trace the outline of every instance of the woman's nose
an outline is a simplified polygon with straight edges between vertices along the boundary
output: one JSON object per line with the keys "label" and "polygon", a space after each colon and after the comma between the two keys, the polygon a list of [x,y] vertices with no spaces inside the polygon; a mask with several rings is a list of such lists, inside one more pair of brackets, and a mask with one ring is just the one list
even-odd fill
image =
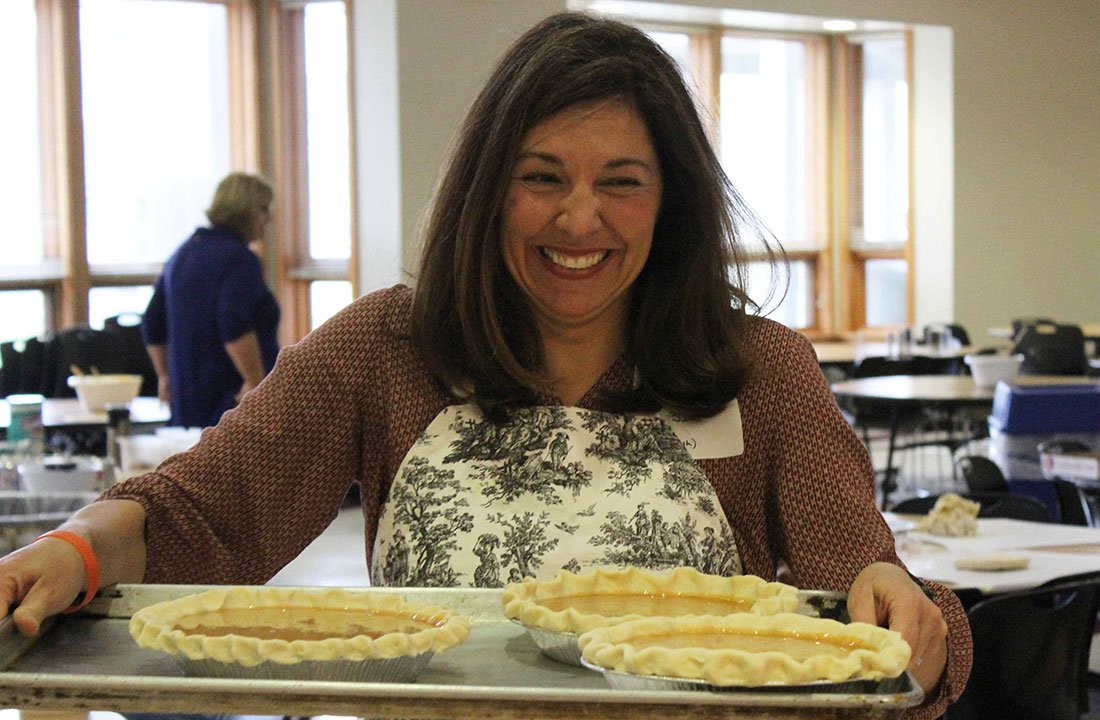
{"label": "woman's nose", "polygon": [[602,226],[599,198],[590,188],[575,187],[562,201],[560,206],[556,224],[558,228],[572,235],[584,235],[594,232]]}

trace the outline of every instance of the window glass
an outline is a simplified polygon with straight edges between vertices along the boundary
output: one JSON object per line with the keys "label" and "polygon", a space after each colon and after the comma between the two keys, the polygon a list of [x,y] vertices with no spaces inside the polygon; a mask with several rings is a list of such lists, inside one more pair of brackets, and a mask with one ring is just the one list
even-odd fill
{"label": "window glass", "polygon": [[903,39],[868,39],[862,43],[863,55],[862,113],[863,241],[870,243],[899,243],[908,240],[909,191],[908,178],[908,91],[905,45]]}
{"label": "window glass", "polygon": [[347,281],[315,281],[310,284],[310,300],[311,330],[316,328],[352,301],[352,284]]}
{"label": "window glass", "polygon": [[305,9],[305,56],[309,217],[310,256],[315,259],[346,259],[350,257],[351,239],[349,123],[346,24],[344,2],[309,3]]}
{"label": "window glass", "polygon": [[907,261],[895,259],[875,259],[866,261],[865,268],[866,295],[865,299],[866,315],[866,325],[873,326],[907,324],[906,278],[908,270]]}
{"label": "window glass", "polygon": [[131,314],[140,315],[144,312],[153,293],[153,286],[94,287],[89,291],[89,326],[102,329],[105,319],[123,314]]}
{"label": "window glass", "polygon": [[46,295],[41,290],[14,290],[12,291],[0,291],[0,315],[4,320],[0,325],[0,342],[28,339],[42,334],[47,330]]}
{"label": "window glass", "polygon": [[649,31],[647,34],[669,54],[676,62],[689,87],[695,88],[692,66],[690,43],[690,35],[680,32],[656,31]]}
{"label": "window glass", "polygon": [[4,234],[2,265],[9,267],[40,262],[43,258],[43,251],[38,98],[35,0],[8,0],[0,11],[0,83],[0,94],[4,99],[4,110],[0,115],[0,187],[0,206],[3,210]]}
{"label": "window glass", "polygon": [[[772,319],[792,328],[806,328],[814,324],[814,314],[813,299],[815,295],[813,264],[806,261],[790,261],[789,284],[787,274],[781,265],[777,267],[773,285],[772,267],[768,263],[758,262],[750,263],[748,269],[749,294],[753,301],[764,304],[761,312]],[[781,294],[786,286],[786,295],[781,298]],[[769,289],[773,294],[768,298]]]}
{"label": "window glass", "polygon": [[230,154],[227,23],[226,8],[220,4],[153,0],[98,0],[80,3],[80,28],[87,211],[87,242],[89,263],[163,262],[196,225],[205,224],[204,212],[218,180],[229,171]]}
{"label": "window glass", "polygon": [[809,236],[808,210],[812,168],[808,145],[806,48],[802,42],[778,39],[745,38],[726,36],[721,41],[720,118],[721,161],[732,182],[785,247],[808,247],[817,242]]}

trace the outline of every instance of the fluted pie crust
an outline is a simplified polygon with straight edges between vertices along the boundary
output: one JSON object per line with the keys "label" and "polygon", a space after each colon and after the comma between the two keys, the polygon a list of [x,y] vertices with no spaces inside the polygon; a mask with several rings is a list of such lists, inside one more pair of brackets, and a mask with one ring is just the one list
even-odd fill
{"label": "fluted pie crust", "polygon": [[798,590],[792,586],[749,575],[727,577],[707,575],[687,566],[664,571],[652,571],[632,567],[621,569],[599,568],[580,574],[562,570],[553,579],[545,581],[528,580],[509,585],[503,590],[504,615],[527,626],[551,631],[579,633],[632,619],[685,615],[719,615],[742,612],[769,614],[794,611],[799,605]]}
{"label": "fluted pie crust", "polygon": [[650,618],[594,629],[579,636],[583,660],[595,666],[621,673],[700,680],[716,686],[802,685],[820,682],[838,683],[859,680],[880,680],[899,676],[909,664],[911,650],[899,633],[865,623],[848,623],[791,613],[763,616],[745,613],[720,617]]}
{"label": "fluted pie crust", "polygon": [[129,627],[131,636],[142,647],[157,649],[192,660],[211,660],[251,667],[267,662],[291,664],[307,661],[354,661],[395,658],[445,650],[463,642],[470,632],[467,620],[438,607],[412,604],[395,595],[339,589],[264,587],[219,588],[144,607],[132,616]]}

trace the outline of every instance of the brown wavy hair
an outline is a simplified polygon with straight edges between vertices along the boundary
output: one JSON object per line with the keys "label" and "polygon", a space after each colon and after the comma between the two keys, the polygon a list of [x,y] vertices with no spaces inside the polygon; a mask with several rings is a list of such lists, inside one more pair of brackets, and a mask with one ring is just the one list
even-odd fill
{"label": "brown wavy hair", "polygon": [[466,389],[490,417],[534,401],[544,386],[541,344],[531,309],[503,263],[501,247],[502,206],[523,136],[538,123],[576,104],[609,99],[626,101],[644,121],[659,159],[664,190],[649,257],[633,288],[627,340],[630,356],[638,371],[639,386],[613,403],[622,410],[648,411],[663,407],[684,418],[708,417],[720,411],[743,388],[752,364],[743,340],[754,304],[744,291],[745,261],[741,232],[752,229],[774,260],[774,252],[765,230],[729,182],[709,142],[693,100],[674,61],[642,31],[622,23],[575,11],[550,16],[520,37],[502,57],[468,113],[439,186],[427,224],[412,309],[412,338],[428,367],[445,387]]}

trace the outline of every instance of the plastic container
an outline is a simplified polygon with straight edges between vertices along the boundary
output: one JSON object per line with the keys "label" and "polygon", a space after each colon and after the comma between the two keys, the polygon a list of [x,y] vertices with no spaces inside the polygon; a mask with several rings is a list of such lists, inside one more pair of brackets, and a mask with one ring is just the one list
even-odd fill
{"label": "plastic container", "polygon": [[989,422],[990,428],[1011,435],[1066,433],[1100,434],[1100,384],[1046,385],[1019,385],[1001,382],[997,384]]}
{"label": "plastic container", "polygon": [[43,434],[43,430],[41,414],[44,396],[37,394],[13,394],[6,397],[10,412],[10,418],[7,430],[7,441],[12,442],[17,442],[22,440],[41,441]]}
{"label": "plastic container", "polygon": [[970,368],[975,384],[980,387],[995,387],[999,381],[1009,381],[1018,374],[1024,358],[1023,355],[979,355],[969,354],[964,356],[964,361]]}
{"label": "plastic container", "polygon": [[154,470],[163,460],[174,454],[188,450],[197,442],[202,432],[201,428],[158,428],[155,435],[131,435],[118,438],[120,460],[119,465],[123,473],[130,475]]}
{"label": "plastic container", "polygon": [[43,458],[28,460],[19,464],[18,468],[21,486],[25,491],[39,493],[50,493],[97,492],[104,489],[105,482],[104,467],[101,459],[93,456],[76,456],[70,457],[51,456]]}
{"label": "plastic container", "polygon": [[100,375],[75,375],[68,378],[68,385],[75,390],[82,408],[89,412],[98,412],[105,411],[108,405],[127,405],[138,395],[142,381],[142,376],[135,374],[102,374]]}

